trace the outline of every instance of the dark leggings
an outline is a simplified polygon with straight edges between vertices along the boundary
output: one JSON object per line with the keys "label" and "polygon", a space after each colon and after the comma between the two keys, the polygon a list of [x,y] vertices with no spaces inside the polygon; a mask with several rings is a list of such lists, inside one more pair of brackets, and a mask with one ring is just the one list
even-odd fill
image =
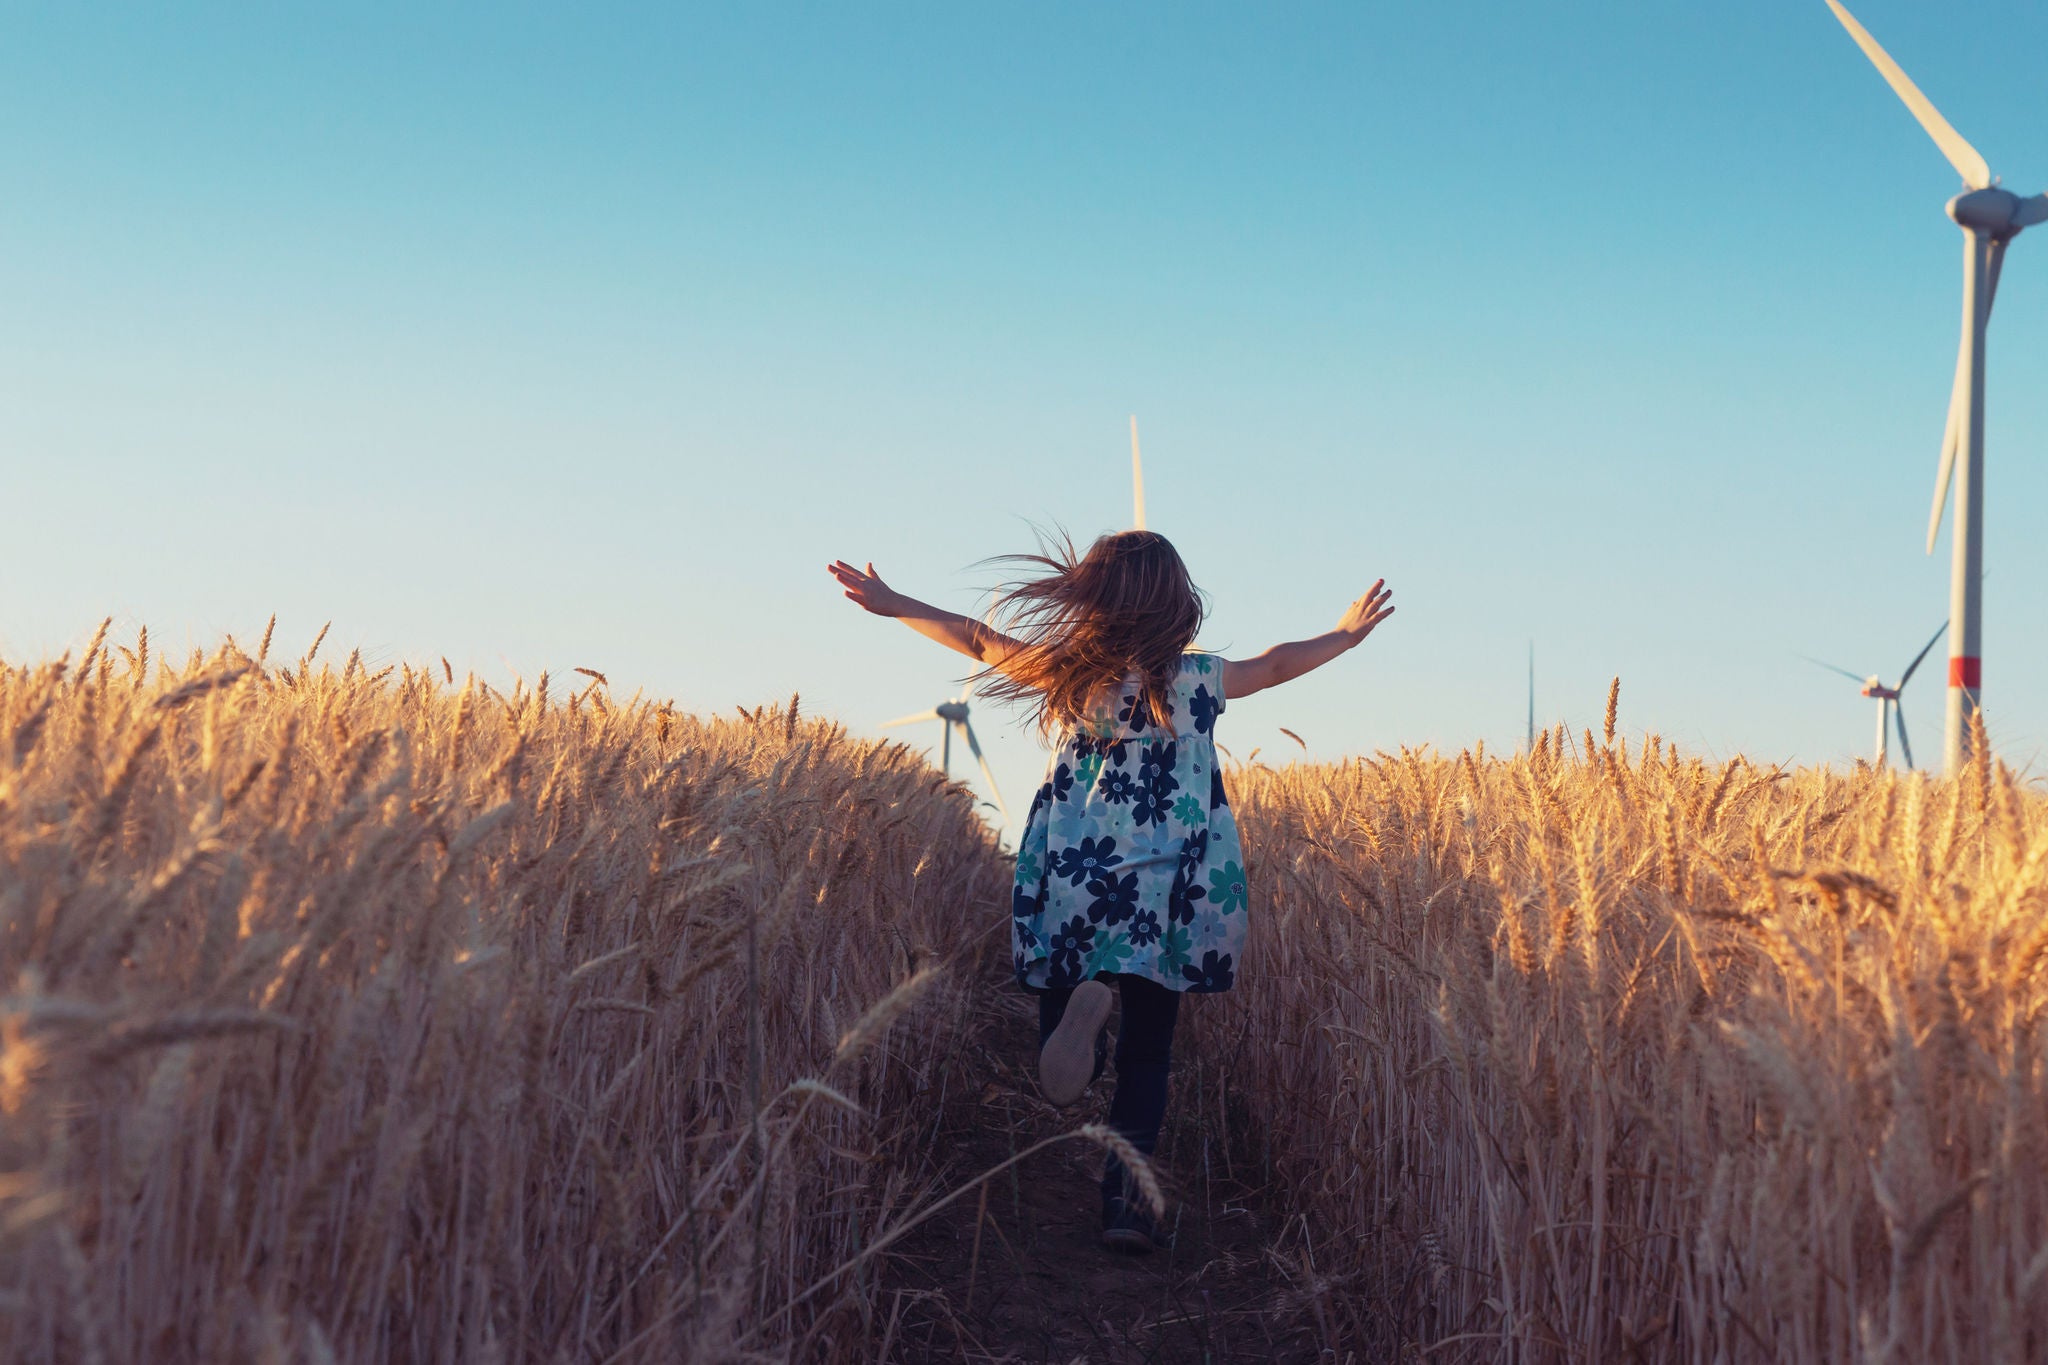
{"label": "dark leggings", "polygon": [[[1103,974],[1120,991],[1121,1013],[1116,1045],[1116,1085],[1109,1111],[1109,1124],[1148,1157],[1155,1149],[1165,1111],[1172,1041],[1182,994],[1140,976]],[[1039,994],[1041,1048],[1064,1014],[1073,991],[1072,987],[1046,989]],[[1108,1158],[1102,1180],[1103,1199],[1133,1194],[1126,1186],[1123,1164],[1113,1155]],[[1096,1041],[1096,1076],[1104,1069],[1107,1025]]]}

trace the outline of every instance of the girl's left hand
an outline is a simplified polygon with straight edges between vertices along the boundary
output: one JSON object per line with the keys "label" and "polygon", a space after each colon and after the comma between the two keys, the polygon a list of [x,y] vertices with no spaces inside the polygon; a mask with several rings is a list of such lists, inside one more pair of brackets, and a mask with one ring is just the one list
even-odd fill
{"label": "girl's left hand", "polygon": [[844,589],[844,595],[870,613],[886,617],[902,616],[902,596],[886,585],[876,573],[872,562],[867,563],[865,572],[841,559],[828,566],[828,570]]}
{"label": "girl's left hand", "polygon": [[1352,603],[1340,620],[1338,630],[1352,637],[1354,642],[1361,641],[1395,609],[1391,605],[1391,590],[1386,588],[1383,579],[1376,582],[1366,594]]}

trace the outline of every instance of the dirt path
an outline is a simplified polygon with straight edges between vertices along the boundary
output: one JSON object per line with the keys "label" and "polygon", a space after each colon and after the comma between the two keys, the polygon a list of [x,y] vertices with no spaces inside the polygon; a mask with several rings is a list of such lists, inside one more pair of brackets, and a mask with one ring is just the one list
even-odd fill
{"label": "dirt path", "polygon": [[[1230,1164],[1216,1086],[1197,1063],[1177,1059],[1168,1122],[1155,1163],[1168,1185],[1174,1247],[1146,1257],[1117,1256],[1098,1241],[1100,1149],[1084,1140],[1064,1143],[1037,1154],[940,1214],[906,1241],[881,1300],[891,1318],[883,1360],[914,1365],[943,1361],[1043,1365],[1258,1361],[1305,1362],[1325,1359],[1278,1259],[1267,1253],[1275,1240],[1274,1218]],[[1114,1073],[1104,1076],[1072,1110],[1056,1112],[1037,1095],[1035,1004],[991,970],[979,974],[968,1006],[976,1022],[953,1078],[964,1090],[946,1109],[935,1151],[943,1184],[953,1188],[1040,1140],[1103,1118]]]}

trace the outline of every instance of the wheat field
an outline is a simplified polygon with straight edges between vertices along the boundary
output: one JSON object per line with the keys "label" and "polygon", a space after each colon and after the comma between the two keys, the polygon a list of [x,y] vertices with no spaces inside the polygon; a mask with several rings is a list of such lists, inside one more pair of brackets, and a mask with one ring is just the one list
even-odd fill
{"label": "wheat field", "polygon": [[[101,635],[76,663],[0,667],[0,1353],[23,1362],[864,1360],[875,1348],[882,1261],[907,1227],[971,1186],[934,1187],[931,1142],[965,1029],[963,970],[1001,934],[1009,868],[967,794],[900,746],[860,741],[786,703],[715,721],[612,695],[600,674],[500,692],[447,670],[272,659],[269,639],[166,662]],[[1240,986],[1189,1011],[1189,1054],[1224,1076],[1245,1163],[1267,1172],[1292,1281],[1331,1358],[1543,1362],[2031,1361],[2048,1355],[2048,814],[1984,746],[1963,779],[1709,763],[1614,730],[1547,734],[1529,756],[1401,754],[1332,765],[1240,766],[1229,776],[1257,899]]]}
{"label": "wheat field", "polygon": [[500,693],[447,671],[279,661],[234,645],[169,663],[103,637],[73,664],[0,667],[0,1333],[0,1358],[23,1362],[860,1360],[869,1337],[877,1237],[924,1196],[921,1121],[957,1022],[948,967],[1007,905],[1006,870],[968,797],[900,746],[858,741],[786,704],[715,722],[612,697],[597,674]]}
{"label": "wheat field", "polygon": [[1792,772],[1682,757],[1655,737],[1617,738],[1611,700],[1606,734],[1551,732],[1528,757],[1407,753],[1345,764],[1239,769],[1231,786],[1259,896],[1246,971],[1201,1032],[1302,1231],[1301,1269],[1327,1340],[1388,1355],[1424,1343],[1432,1361],[2019,1362],[2048,1358],[2048,816],[1983,745],[1960,781],[1869,770]]}

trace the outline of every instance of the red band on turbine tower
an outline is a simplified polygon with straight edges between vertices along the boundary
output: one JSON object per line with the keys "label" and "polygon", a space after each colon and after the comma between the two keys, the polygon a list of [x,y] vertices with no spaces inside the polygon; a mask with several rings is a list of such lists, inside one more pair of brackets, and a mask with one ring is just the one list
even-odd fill
{"label": "red band on turbine tower", "polygon": [[1973,656],[1956,656],[1949,659],[1949,687],[1981,688],[1981,658]]}

